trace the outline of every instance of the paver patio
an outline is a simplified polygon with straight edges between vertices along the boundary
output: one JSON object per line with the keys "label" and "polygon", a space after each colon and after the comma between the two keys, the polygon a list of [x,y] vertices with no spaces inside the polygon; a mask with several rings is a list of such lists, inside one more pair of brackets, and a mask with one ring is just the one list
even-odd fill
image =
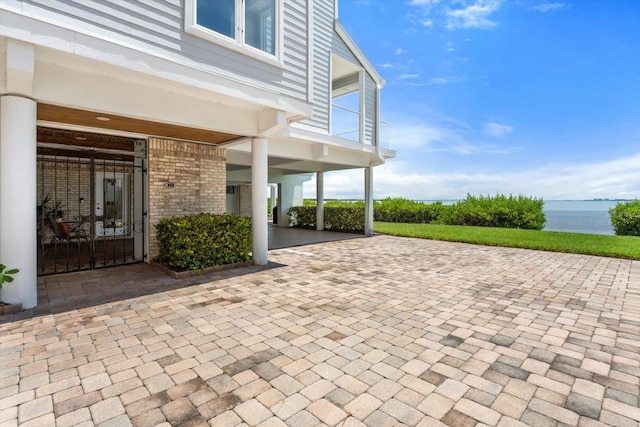
{"label": "paver patio", "polygon": [[0,425],[47,426],[229,426],[240,425],[281,426],[477,426],[640,426],[640,262],[618,259],[379,236],[270,251],[271,268],[250,267],[177,282],[145,265],[51,277],[42,285],[43,301],[32,317],[0,324]]}

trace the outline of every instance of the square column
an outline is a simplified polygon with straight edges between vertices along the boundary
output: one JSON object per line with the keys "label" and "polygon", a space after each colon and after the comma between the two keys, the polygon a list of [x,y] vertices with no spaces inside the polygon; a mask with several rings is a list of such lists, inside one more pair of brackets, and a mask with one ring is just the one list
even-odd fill
{"label": "square column", "polygon": [[268,144],[267,139],[261,138],[254,138],[252,141],[251,157],[252,155],[251,172],[252,229],[253,258],[256,265],[264,265],[268,263],[268,222],[267,207],[268,173]]}
{"label": "square column", "polygon": [[323,172],[316,172],[316,197],[317,201],[316,210],[316,228],[319,232],[324,230],[324,192],[323,194],[324,187]]}
{"label": "square column", "polygon": [[368,236],[373,236],[374,233],[373,228],[373,219],[374,215],[373,200],[373,167],[368,167],[364,169],[365,193],[365,211],[364,230],[364,234]]}

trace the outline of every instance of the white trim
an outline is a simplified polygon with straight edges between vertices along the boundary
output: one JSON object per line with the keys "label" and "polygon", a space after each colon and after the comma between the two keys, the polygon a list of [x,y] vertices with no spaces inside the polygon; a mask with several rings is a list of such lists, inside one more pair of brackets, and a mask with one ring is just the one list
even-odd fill
{"label": "white trim", "polygon": [[371,76],[378,86],[382,87],[385,82],[375,68],[347,32],[338,19],[336,19],[334,28],[336,33],[342,40],[346,46]]}
{"label": "white trim", "polygon": [[358,73],[359,99],[359,142],[366,145],[366,93],[365,95],[366,88],[365,79],[366,75],[364,69]]}
{"label": "white trim", "polygon": [[199,0],[185,0],[185,32],[190,34],[252,58],[280,68],[284,68],[283,54],[283,15],[282,0],[275,0],[274,35],[275,39],[275,54],[273,55],[256,48],[246,43],[244,39],[245,29],[245,17],[244,0],[235,0],[236,24],[235,38],[231,38],[212,30],[197,23],[196,2]]}
{"label": "white trim", "polygon": [[[380,131],[381,127],[380,112],[380,92],[381,94],[380,88],[376,85],[375,94],[376,99],[375,104],[375,127],[374,125],[375,136],[372,142],[376,147],[379,151],[380,145]],[[390,144],[390,140],[388,143]]]}

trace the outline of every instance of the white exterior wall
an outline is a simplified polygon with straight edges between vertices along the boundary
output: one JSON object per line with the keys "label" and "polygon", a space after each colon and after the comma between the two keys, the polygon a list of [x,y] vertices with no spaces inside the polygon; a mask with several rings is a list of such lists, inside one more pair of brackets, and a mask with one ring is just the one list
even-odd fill
{"label": "white exterior wall", "polygon": [[89,1],[81,2],[70,0],[2,0],[2,7],[57,26],[163,58],[175,63],[229,78],[303,101],[307,101],[308,78],[307,41],[308,36],[305,0],[282,0],[283,16],[283,67],[274,66],[184,32],[184,1],[149,0],[145,1]]}
{"label": "white exterior wall", "polygon": [[328,133],[330,128],[331,92],[331,52],[333,40],[333,29],[335,17],[335,5],[333,0],[317,0],[313,2],[313,25],[314,23],[313,44],[311,50],[313,57],[313,68],[311,76],[313,80],[313,89],[312,100],[314,105],[312,118],[301,123],[312,126],[323,132]]}
{"label": "white exterior wall", "polygon": [[290,217],[287,212],[291,206],[303,206],[303,183],[309,179],[309,177],[305,175],[288,175],[283,177],[279,180],[278,195],[278,207],[277,211],[278,221],[277,225],[280,227],[291,227]]}

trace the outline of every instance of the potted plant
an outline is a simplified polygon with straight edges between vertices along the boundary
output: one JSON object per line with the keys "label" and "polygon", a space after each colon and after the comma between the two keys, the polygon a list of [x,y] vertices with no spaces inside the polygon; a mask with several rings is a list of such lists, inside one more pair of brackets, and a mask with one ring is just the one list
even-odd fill
{"label": "potted plant", "polygon": [[37,227],[38,245],[40,245],[46,230],[53,232],[53,229],[48,218],[52,216],[54,217],[56,221],[60,221],[64,215],[64,203],[58,199],[54,200],[50,193],[47,193],[40,198],[40,202],[37,206],[37,218],[38,222]]}
{"label": "potted plant", "polygon": [[[20,271],[17,269],[8,269],[4,264],[0,264],[0,290],[4,283],[8,283],[13,282],[14,278],[12,276],[18,273]],[[3,302],[0,302],[0,315],[9,314],[13,314],[19,312],[22,308],[22,304],[7,304]]]}

